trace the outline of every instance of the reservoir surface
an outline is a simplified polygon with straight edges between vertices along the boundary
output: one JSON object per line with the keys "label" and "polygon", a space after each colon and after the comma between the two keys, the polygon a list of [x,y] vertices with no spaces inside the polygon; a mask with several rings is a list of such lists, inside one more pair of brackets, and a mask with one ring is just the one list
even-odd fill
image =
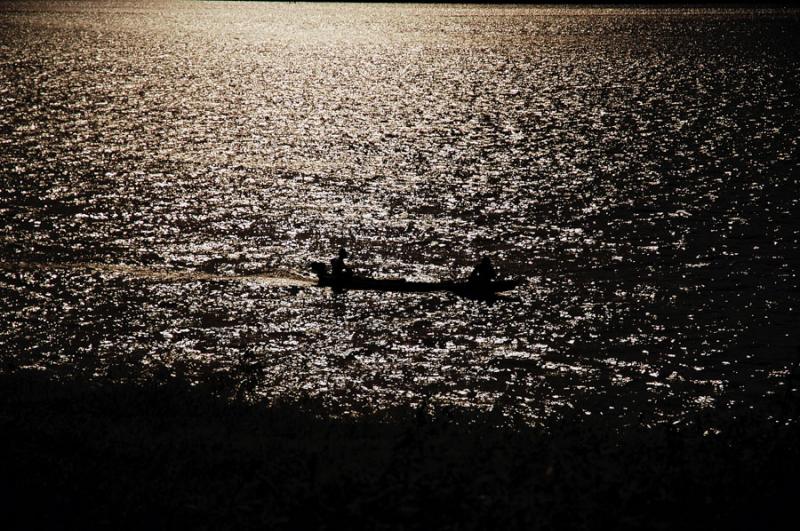
{"label": "reservoir surface", "polygon": [[[572,409],[617,418],[674,421],[707,408],[746,404],[798,385],[789,375],[800,359],[800,193],[800,111],[800,10],[685,8],[660,9],[435,5],[286,4],[203,2],[13,2],[0,8],[0,372],[36,368],[57,378],[82,377],[109,380],[181,378],[219,390],[273,399],[314,399],[343,414],[426,404],[495,411],[539,423]],[[524,279],[520,286],[492,301],[474,300],[451,293],[335,292],[315,286],[309,263],[331,259],[343,245],[359,275],[427,281],[464,278],[483,254],[491,257],[501,277]]]}

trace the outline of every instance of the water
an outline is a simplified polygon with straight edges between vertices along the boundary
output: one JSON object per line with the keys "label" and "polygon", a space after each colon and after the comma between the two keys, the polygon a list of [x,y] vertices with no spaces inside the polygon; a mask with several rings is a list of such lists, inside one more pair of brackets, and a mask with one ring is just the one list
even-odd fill
{"label": "water", "polygon": [[[787,390],[789,368],[798,357],[798,144],[800,65],[798,10],[580,8],[190,3],[44,3],[7,3],[0,6],[0,342],[6,371],[33,367],[62,378],[76,373],[112,380],[170,374],[273,398],[312,396],[344,412],[422,403],[502,411],[536,420],[576,407],[590,414],[673,419],[705,408],[749,401]],[[308,262],[332,257],[340,245],[348,246],[354,267],[374,275],[428,280],[464,276],[482,253],[490,254],[504,275],[527,277],[523,286],[492,304],[445,294],[334,293],[309,285]]]}

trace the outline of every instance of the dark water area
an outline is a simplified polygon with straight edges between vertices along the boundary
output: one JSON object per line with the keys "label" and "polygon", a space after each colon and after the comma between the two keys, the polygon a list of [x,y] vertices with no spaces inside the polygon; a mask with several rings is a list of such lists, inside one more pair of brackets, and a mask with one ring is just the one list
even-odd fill
{"label": "dark water area", "polygon": [[175,380],[160,383],[60,382],[33,371],[20,371],[12,375],[0,374],[0,503],[7,528],[34,529],[70,528],[161,529],[528,529],[709,530],[791,529],[800,474],[800,428],[797,399],[765,398],[756,408],[706,409],[681,424],[631,425],[621,427],[615,420],[574,410],[547,425],[498,428],[486,413],[467,409],[427,414],[418,409],[334,419],[293,403],[255,404],[212,397],[204,388]]}
{"label": "dark water area", "polygon": [[[343,414],[425,404],[502,412],[536,422],[576,410],[586,415],[674,420],[708,408],[755,403],[767,396],[786,392],[798,355],[799,161],[800,24],[795,10],[579,8],[124,2],[17,2],[0,4],[0,291],[2,371],[38,369],[58,379],[79,375],[105,381],[174,377],[268,399],[310,397]],[[466,276],[479,255],[490,254],[504,276],[525,278],[523,285],[491,304],[442,293],[333,292],[313,286],[308,262],[329,259],[341,244],[351,250],[353,267],[370,275],[432,280]]]}

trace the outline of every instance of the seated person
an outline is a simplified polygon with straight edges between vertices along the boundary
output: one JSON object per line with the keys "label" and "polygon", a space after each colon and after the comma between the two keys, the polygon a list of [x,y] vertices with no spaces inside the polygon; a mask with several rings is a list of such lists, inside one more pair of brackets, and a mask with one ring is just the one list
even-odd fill
{"label": "seated person", "polygon": [[480,262],[475,267],[469,277],[470,282],[487,284],[496,278],[496,273],[489,257],[483,256]]}

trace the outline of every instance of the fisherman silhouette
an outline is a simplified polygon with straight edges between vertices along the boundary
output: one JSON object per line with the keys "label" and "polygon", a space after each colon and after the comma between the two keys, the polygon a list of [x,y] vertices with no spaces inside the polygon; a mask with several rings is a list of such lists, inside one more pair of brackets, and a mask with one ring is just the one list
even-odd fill
{"label": "fisherman silhouette", "polygon": [[470,283],[481,284],[487,284],[496,278],[496,273],[489,257],[487,256],[483,256],[480,261],[475,267],[471,273],[469,279]]}
{"label": "fisherman silhouette", "polygon": [[336,279],[348,278],[352,276],[352,269],[346,266],[344,260],[350,256],[347,251],[342,247],[339,251],[338,256],[331,260],[332,274]]}

